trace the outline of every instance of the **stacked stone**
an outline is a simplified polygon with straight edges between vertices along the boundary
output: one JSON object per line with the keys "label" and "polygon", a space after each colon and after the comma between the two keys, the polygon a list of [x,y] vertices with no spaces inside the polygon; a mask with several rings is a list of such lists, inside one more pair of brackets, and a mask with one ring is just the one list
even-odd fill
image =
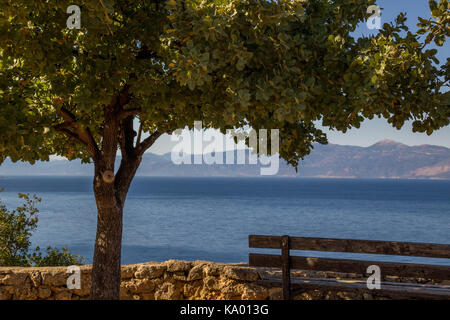
{"label": "stacked stone", "polygon": [[[121,299],[143,299],[147,300],[160,299],[166,300],[181,299],[191,300],[198,299],[238,299],[242,300],[255,299],[267,299],[273,290],[259,286],[255,282],[260,279],[260,275],[256,269],[238,265],[222,264],[199,261],[193,262],[185,261],[172,260],[162,263],[148,263],[122,266]],[[91,272],[91,266],[82,266],[81,271],[81,289],[67,289],[67,280],[70,275],[65,267],[30,268],[10,267],[0,267],[0,300],[31,300],[42,299],[51,300],[55,299],[62,300],[68,300],[89,299]]]}
{"label": "stacked stone", "polygon": [[[249,300],[282,299],[282,288],[263,284],[258,280],[281,277],[280,269],[263,269],[251,268],[243,264],[235,264],[215,263],[204,261],[188,261],[170,260],[163,263],[151,262],[140,264],[122,266],[121,299],[134,300]],[[81,266],[80,270],[81,276],[81,289],[68,289],[67,280],[72,274],[67,272],[67,267],[44,267],[40,268],[0,267],[0,300],[76,300],[89,299],[91,280],[91,266]],[[371,293],[355,290],[343,292],[317,289],[297,293],[293,299],[314,300],[343,299],[347,300],[362,299],[385,299],[378,294],[374,297]],[[358,275],[323,272],[296,271],[292,275],[296,277],[355,279]],[[399,281],[403,279],[388,279],[392,281]]]}

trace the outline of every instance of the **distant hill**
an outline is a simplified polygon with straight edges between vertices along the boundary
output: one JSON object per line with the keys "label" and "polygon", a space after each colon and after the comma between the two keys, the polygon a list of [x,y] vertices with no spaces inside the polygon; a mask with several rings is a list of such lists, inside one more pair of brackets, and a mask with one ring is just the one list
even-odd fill
{"label": "distant hill", "polygon": [[413,146],[409,146],[389,140],[384,140],[368,147],[362,147],[331,145],[325,146],[319,145],[311,155],[307,157],[303,163],[303,176],[316,177],[334,177],[371,178],[408,178],[431,179],[450,179],[450,149],[445,147],[428,145]]}
{"label": "distant hill", "polygon": [[[450,179],[450,148],[429,145],[409,146],[389,140],[384,140],[368,147],[345,146],[339,145],[316,145],[312,152],[300,165],[298,174],[281,159],[280,164],[280,169],[277,176],[335,178],[389,178]],[[259,176],[260,170],[260,165],[176,165],[172,163],[170,154],[163,155],[145,154],[142,164],[138,172],[138,176],[195,176],[199,177],[212,176]],[[25,163],[12,163],[6,160],[0,167],[0,176],[15,175],[59,175],[92,175],[93,171],[92,165],[83,165],[78,161],[54,160],[49,162],[39,162],[33,166]]]}

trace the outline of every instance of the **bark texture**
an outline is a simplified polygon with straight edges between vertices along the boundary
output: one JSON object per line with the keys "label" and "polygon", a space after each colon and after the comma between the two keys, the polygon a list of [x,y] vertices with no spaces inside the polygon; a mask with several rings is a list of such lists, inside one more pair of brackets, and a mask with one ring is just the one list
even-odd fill
{"label": "bark texture", "polygon": [[[97,229],[92,272],[91,298],[105,300],[120,299],[122,230],[123,226],[123,210],[127,194],[132,181],[141,162],[144,152],[150,148],[163,132],[156,130],[152,133],[145,140],[141,141],[142,129],[142,121],[137,134],[133,127],[134,120],[142,111],[138,108],[124,108],[133,100],[128,91],[129,87],[125,85],[120,92],[112,98],[110,104],[104,107],[104,120],[101,128],[93,131],[99,133],[95,137],[89,128],[79,124],[76,116],[67,109],[61,108],[58,113],[63,122],[55,126],[55,129],[63,133],[74,141],[83,145],[95,164],[95,172],[93,186],[98,213],[97,220]],[[119,147],[122,156],[119,168],[115,171],[116,158]]]}

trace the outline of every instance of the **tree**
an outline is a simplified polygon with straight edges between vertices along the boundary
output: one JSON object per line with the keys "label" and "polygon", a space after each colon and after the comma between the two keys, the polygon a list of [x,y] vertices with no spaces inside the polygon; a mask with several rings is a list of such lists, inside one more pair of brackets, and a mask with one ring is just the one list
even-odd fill
{"label": "tree", "polygon": [[31,197],[27,194],[19,194],[19,198],[24,199],[24,204],[11,211],[4,205],[0,202],[0,266],[62,266],[79,265],[83,264],[83,258],[78,255],[72,255],[70,251],[65,247],[61,251],[50,246],[46,250],[47,255],[43,255],[38,246],[33,253],[30,249],[31,244],[30,239],[31,234],[37,227],[38,220],[37,213],[40,211],[36,208],[36,204],[42,200],[35,196]]}
{"label": "tree", "polygon": [[[78,1],[81,11],[81,29],[68,29],[66,9],[72,1],[47,2],[27,0],[1,0],[0,23],[1,58],[4,62],[3,73],[13,72],[14,76],[2,81],[4,96],[15,96],[22,89],[18,102],[7,98],[6,105],[25,115],[26,124],[33,120],[33,130],[42,133],[39,138],[33,136],[31,149],[19,151],[19,156],[28,157],[29,150],[40,150],[39,157],[52,153],[93,162],[95,166],[93,187],[98,210],[98,219],[94,258],[91,297],[98,299],[119,298],[122,218],[127,192],[145,151],[163,134],[188,126],[192,129],[194,120],[202,120],[205,127],[222,129],[247,126],[280,130],[280,156],[293,165],[310,152],[313,142],[326,143],[326,135],[314,125],[318,119],[327,127],[344,132],[359,125],[365,118],[382,117],[399,129],[408,120],[414,120],[414,130],[429,133],[449,124],[449,96],[443,92],[449,81],[448,63],[441,67],[437,66],[436,51],[428,49],[419,36],[408,31],[402,14],[395,23],[385,24],[377,36],[356,38],[352,34],[358,24],[368,18],[367,9],[376,0],[247,0],[225,1],[174,0],[132,1],[124,0]],[[448,0],[430,1],[435,19],[422,22],[423,33],[430,33],[436,25],[448,37]],[[122,156],[119,168],[114,167],[119,148]],[[139,119],[139,129],[132,126],[135,119]],[[18,131],[13,137],[22,136]]]}

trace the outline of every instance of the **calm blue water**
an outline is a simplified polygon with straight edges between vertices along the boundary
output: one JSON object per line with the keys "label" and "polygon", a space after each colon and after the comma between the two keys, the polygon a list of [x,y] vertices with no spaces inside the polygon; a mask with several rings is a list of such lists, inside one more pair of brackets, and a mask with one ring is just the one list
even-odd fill
{"label": "calm blue water", "polygon": [[[137,177],[134,182],[125,206],[122,260],[125,264],[149,261],[163,261],[168,259],[207,260],[226,262],[248,262],[248,234],[257,234],[347,238],[442,243],[450,243],[450,181],[380,180],[263,178],[151,178]],[[91,263],[96,229],[96,208],[91,185],[91,177],[2,177],[0,184],[5,190],[0,197],[10,208],[18,206],[17,192],[36,194],[43,199],[39,206],[40,211],[38,228],[32,239],[34,245],[68,247],[75,253],[80,253]],[[448,260],[434,259],[435,263],[450,264]],[[341,257],[352,258],[351,254],[337,254]],[[399,258],[398,261],[410,261],[410,258]]]}

